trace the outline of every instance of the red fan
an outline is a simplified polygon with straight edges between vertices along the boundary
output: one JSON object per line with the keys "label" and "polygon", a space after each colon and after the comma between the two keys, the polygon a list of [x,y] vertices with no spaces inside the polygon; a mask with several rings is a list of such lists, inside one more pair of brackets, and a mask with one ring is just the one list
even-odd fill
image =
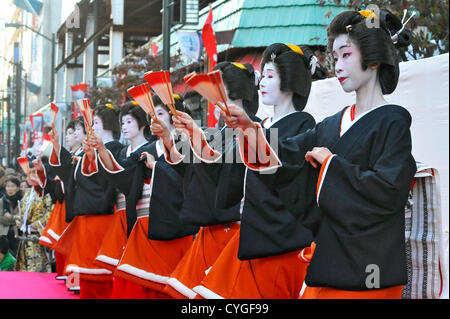
{"label": "red fan", "polygon": [[139,105],[153,120],[153,121],[158,122],[156,115],[155,109],[152,98],[152,94],[148,85],[149,84],[140,84],[142,85],[134,86],[128,89],[128,92],[130,95]]}
{"label": "red fan", "polygon": [[56,119],[57,113],[59,112],[59,108],[52,102],[51,103],[52,122],[52,127],[53,129],[56,121]]}
{"label": "red fan", "polygon": [[175,104],[172,87],[170,80],[170,75],[168,71],[159,71],[157,72],[148,72],[143,75],[145,79],[151,87],[160,98],[163,103],[168,106],[174,116],[177,118],[177,112],[176,114]]}
{"label": "red fan", "polygon": [[197,74],[196,72],[192,72],[184,76],[184,78],[183,78],[186,83],[191,77],[198,75]]}
{"label": "red fan", "polygon": [[92,127],[93,115],[93,110],[91,109],[90,102],[88,98],[84,98],[86,99],[76,100],[76,103],[84,119],[86,131],[93,135]]}
{"label": "red fan", "polygon": [[214,86],[214,85],[210,80],[208,76],[208,74],[197,74],[190,77],[186,80],[186,84],[187,84],[209,101],[214,104],[216,104],[219,99],[218,93]]}
{"label": "red fan", "polygon": [[191,73],[184,77],[185,83],[192,87],[196,91],[211,103],[219,106],[222,110],[228,114],[230,114],[226,102],[226,95],[221,75],[221,71],[219,70],[205,74],[196,74]]}
{"label": "red fan", "polygon": [[29,162],[29,158],[27,157],[18,157],[17,160],[20,166],[25,174],[28,175],[29,171],[30,171]]}
{"label": "red fan", "polygon": [[230,115],[226,101],[227,101],[227,98],[224,85],[223,82],[222,76],[222,72],[221,70],[217,70],[212,72],[208,73],[208,75],[210,79],[215,86],[220,98],[218,102],[223,103],[226,109],[226,114]]}

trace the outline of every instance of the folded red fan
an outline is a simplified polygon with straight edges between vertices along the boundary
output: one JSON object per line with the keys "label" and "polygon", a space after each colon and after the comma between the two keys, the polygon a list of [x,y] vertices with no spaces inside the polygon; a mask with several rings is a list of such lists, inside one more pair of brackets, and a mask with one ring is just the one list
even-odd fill
{"label": "folded red fan", "polygon": [[51,103],[52,122],[52,125],[50,126],[54,127],[56,120],[57,113],[59,112],[59,108],[52,102]]}
{"label": "folded red fan", "polygon": [[205,74],[201,74],[191,73],[184,77],[185,83],[201,95],[211,103],[219,106],[222,110],[228,114],[230,114],[228,109],[227,102],[226,94],[220,70],[218,70]]}
{"label": "folded red fan", "polygon": [[27,157],[18,157],[17,160],[20,166],[25,174],[28,175],[28,174],[30,170],[29,163],[29,158]]}
{"label": "folded red fan", "polygon": [[144,78],[157,95],[158,95],[163,103],[169,107],[175,117],[177,117],[175,106],[175,102],[174,100],[172,86],[170,80],[170,75],[168,71],[164,71],[152,72],[152,71],[144,74]]}
{"label": "folded red fan", "polygon": [[93,115],[93,111],[91,108],[89,99],[85,98],[86,99],[76,100],[76,104],[81,112],[84,119],[84,121],[86,132],[93,134],[92,127]]}
{"label": "folded red fan", "polygon": [[158,122],[156,115],[155,108],[153,103],[152,94],[148,85],[149,84],[142,84],[140,85],[131,87],[128,90],[129,95],[135,100],[138,104],[153,120],[154,121]]}
{"label": "folded red fan", "polygon": [[183,78],[186,83],[191,77],[198,75],[197,74],[196,72],[192,72],[184,76],[184,78]]}
{"label": "folded red fan", "polygon": [[220,97],[219,101],[225,105],[227,108],[227,97],[224,86],[222,76],[222,71],[219,70],[208,73],[208,75],[211,80],[215,85]]}

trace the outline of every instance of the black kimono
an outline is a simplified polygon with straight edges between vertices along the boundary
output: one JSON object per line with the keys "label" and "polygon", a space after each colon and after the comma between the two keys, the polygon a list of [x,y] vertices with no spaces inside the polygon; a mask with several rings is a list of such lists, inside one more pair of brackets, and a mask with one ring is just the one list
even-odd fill
{"label": "black kimono", "polygon": [[[201,156],[190,153],[192,164],[182,163],[174,167],[182,165],[192,175],[189,185],[186,189],[186,199],[180,214],[182,219],[196,225],[203,226],[226,224],[240,220],[240,215],[241,201],[243,197],[243,188],[245,172],[245,165],[240,161],[237,154],[238,150],[238,145],[234,136],[227,136],[227,128],[229,133],[232,130],[224,126],[217,135],[212,135],[208,142],[211,142],[211,138],[217,139],[213,143],[221,143],[221,156],[215,162],[202,161]],[[259,122],[259,118],[252,116],[253,120]],[[176,170],[180,173],[180,167]]]}
{"label": "black kimono", "polygon": [[[183,191],[183,180],[165,160],[164,155],[158,156],[156,149],[156,141],[151,143],[147,143],[136,150],[126,157],[127,147],[123,148],[116,159],[122,170],[113,172],[106,171],[108,180],[119,190],[126,196],[127,232],[129,236],[137,218],[136,206],[142,195],[142,191],[145,179],[152,178],[152,192],[150,200],[149,238],[157,240],[169,240],[190,235],[196,232],[199,229],[179,219],[179,213],[184,200]],[[146,152],[152,155],[158,163],[153,171],[149,170],[141,159],[142,152]]]}
{"label": "black kimono", "polygon": [[405,248],[405,222],[404,209],[411,181],[416,171],[416,165],[411,153],[411,138],[410,131],[411,117],[407,110],[397,105],[383,105],[362,116],[340,137],[341,125],[345,109],[325,119],[312,130],[292,138],[279,141],[279,157],[284,165],[303,166],[303,171],[316,170],[305,161],[305,153],[315,147],[326,147],[334,154],[323,163],[318,177],[309,181],[310,185],[316,188],[316,206],[303,216],[302,221],[313,233],[317,245],[312,258],[305,281],[309,287],[329,287],[346,290],[369,290],[366,280],[374,268],[379,269],[379,282],[376,288],[385,288],[401,285],[407,283]]}
{"label": "black kimono", "polygon": [[[199,228],[182,222],[178,216],[183,202],[182,187],[182,180],[169,164],[165,163],[163,147],[160,147],[160,141],[141,146],[122,162],[123,166],[114,161],[114,171],[109,172],[109,178],[126,197],[126,209],[128,233],[128,238],[125,249],[117,266],[115,275],[148,288],[161,291],[171,272],[192,242],[192,234],[196,232]],[[156,159],[153,169],[149,170],[140,158],[143,152],[147,152]],[[130,225],[134,218],[134,224]],[[131,205],[135,206],[133,211]]]}
{"label": "black kimono", "polygon": [[[66,188],[66,222],[72,221],[75,216],[88,215],[105,215],[114,213],[114,205],[116,194],[115,188],[102,176],[98,174],[90,176],[82,174],[82,160],[78,160],[73,165],[72,160],[72,154],[68,152],[65,148],[61,146],[59,154],[52,153],[50,164],[54,169],[56,173],[62,180]],[[118,152],[122,146],[118,141],[112,141],[105,144],[105,147],[114,154]],[[77,154],[81,159],[85,153]]]}
{"label": "black kimono", "polygon": [[[266,123],[258,124],[256,148],[247,148],[251,136],[240,133],[239,138],[240,155],[246,166],[244,185],[244,201],[239,229],[223,250],[206,276],[193,290],[205,298],[216,298],[220,297],[233,299],[276,298],[297,298],[306,273],[306,266],[299,265],[298,250],[310,244],[313,238],[312,233],[298,222],[313,201],[306,201],[304,182],[296,185],[297,180],[289,181],[299,169],[295,170],[289,167],[281,167],[275,152],[268,142],[272,136],[275,140],[288,138],[314,127],[316,121],[306,112],[292,112],[274,122],[267,130],[261,127]],[[274,153],[274,161],[269,161],[276,169],[267,164],[264,157]],[[276,182],[281,185],[276,188]]]}
{"label": "black kimono", "polygon": [[[296,167],[285,165],[277,168],[275,172],[261,172],[259,167],[255,167],[256,171],[251,167],[255,166],[249,162],[241,146],[244,161],[247,166],[245,185],[245,196],[242,214],[238,258],[242,260],[271,256],[301,249],[310,244],[313,238],[311,232],[300,223],[301,218],[313,205],[313,201],[309,200],[312,189],[307,187],[307,180],[311,178],[312,171],[303,172]],[[314,127],[315,121],[311,115],[305,112],[294,112],[278,120],[264,132],[266,139],[270,144],[270,131],[277,130],[278,140],[285,140]]]}
{"label": "black kimono", "polygon": [[[55,179],[56,175],[52,167],[47,164],[43,164],[44,168],[44,175],[45,173],[44,181],[45,185],[40,185],[43,186],[44,194],[50,194],[52,199],[52,203],[55,204],[56,202],[63,203],[65,195],[64,194],[64,188],[62,180],[58,179]],[[43,179],[39,176],[41,180]]]}

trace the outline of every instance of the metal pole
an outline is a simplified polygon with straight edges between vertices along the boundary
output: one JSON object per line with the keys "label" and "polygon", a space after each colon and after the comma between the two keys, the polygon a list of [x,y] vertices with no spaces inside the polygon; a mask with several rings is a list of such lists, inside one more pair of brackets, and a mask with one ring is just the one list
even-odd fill
{"label": "metal pole", "polygon": [[11,104],[12,82],[11,77],[12,76],[8,75],[7,86],[7,95],[6,99],[7,107],[7,166],[9,167],[11,163]]}
{"label": "metal pole", "polygon": [[51,58],[51,82],[50,87],[51,85],[50,92],[50,101],[54,101],[55,95],[55,54],[56,42],[55,37],[55,33],[52,33],[52,40],[51,51],[52,49]]}
{"label": "metal pole", "polygon": [[[92,64],[93,72],[92,81],[93,81],[92,85],[94,86],[95,85],[98,71],[98,38],[95,38],[93,42],[93,66]],[[94,1],[93,5],[94,23],[93,30],[93,34],[94,34],[98,31],[99,17],[99,3],[98,1]]]}
{"label": "metal pole", "polygon": [[20,152],[19,150],[20,146],[20,117],[21,95],[21,77],[22,65],[19,61],[16,65],[16,98],[15,121],[15,135],[14,152],[14,156],[18,156]]}
{"label": "metal pole", "polygon": [[171,18],[171,11],[170,6],[173,5],[169,2],[172,0],[163,0],[163,27],[162,25],[163,31],[163,58],[162,69],[165,70],[170,70],[170,40]]}
{"label": "metal pole", "polygon": [[27,115],[27,89],[28,89],[27,85],[28,77],[26,72],[25,71],[24,78],[24,83],[23,98],[24,102],[23,115],[25,119]]}
{"label": "metal pole", "polygon": [[11,92],[8,92],[7,101],[7,117],[8,115],[7,124],[7,166],[10,167],[11,163],[11,101],[9,93]]}

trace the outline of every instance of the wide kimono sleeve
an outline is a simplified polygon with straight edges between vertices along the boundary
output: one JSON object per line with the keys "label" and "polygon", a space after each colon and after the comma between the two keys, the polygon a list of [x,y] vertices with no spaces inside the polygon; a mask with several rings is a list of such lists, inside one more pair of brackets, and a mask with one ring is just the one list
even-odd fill
{"label": "wide kimono sleeve", "polygon": [[327,162],[322,165],[320,177],[317,183],[317,201],[320,209],[340,227],[342,231],[352,234],[360,232],[385,221],[403,210],[408,194],[410,184],[416,170],[415,162],[411,154],[411,139],[409,127],[403,121],[392,121],[383,144],[373,151],[380,153],[374,164],[370,169],[362,169],[359,164],[354,164],[339,155],[335,155],[329,158]]}
{"label": "wide kimono sleeve", "polygon": [[45,193],[50,195],[53,203],[56,203],[56,201],[60,202],[61,204],[64,200],[64,190],[63,186],[62,181],[58,179],[54,179],[48,180],[44,189]]}
{"label": "wide kimono sleeve", "polygon": [[151,195],[149,208],[150,216],[150,221],[148,227],[148,235],[150,239],[157,240],[170,240],[190,235],[198,231],[198,227],[192,225],[181,220],[179,214],[184,201],[183,188],[183,178],[173,169],[171,165],[162,160],[156,162],[151,173]]}
{"label": "wide kimono sleeve", "polygon": [[338,154],[328,159],[317,185],[317,199],[322,218],[321,224],[316,236],[317,246],[309,267],[305,283],[309,286],[326,286],[349,290],[367,290],[367,276],[376,267],[379,274],[378,288],[385,288],[405,284],[407,280],[406,269],[405,236],[405,206],[411,182],[416,170],[415,162],[411,154],[411,138],[408,124],[401,120],[393,120],[388,127],[376,128],[379,132],[375,136],[385,136],[372,146],[356,144],[353,153],[363,150],[369,157],[369,167],[361,167],[356,155],[349,160]]}
{"label": "wide kimono sleeve", "polygon": [[146,168],[144,163],[140,159],[142,148],[137,152],[132,153],[128,158],[125,158],[125,154],[126,148],[124,148],[119,156],[115,157],[109,149],[108,153],[113,163],[113,171],[107,168],[99,156],[99,161],[105,174],[106,179],[117,189],[126,196],[127,235],[129,235],[137,219],[136,205],[139,198],[141,198],[144,181],[146,177]]}
{"label": "wide kimono sleeve", "polygon": [[245,144],[240,139],[241,155],[247,168],[245,181],[244,205],[241,220],[241,229],[238,256],[242,260],[270,256],[300,249],[309,245],[313,239],[311,231],[305,227],[302,221],[315,204],[313,200],[314,196],[313,182],[317,173],[305,160],[304,155],[309,147],[313,142],[315,135],[313,131],[314,121],[306,120],[298,129],[298,135],[289,137],[281,137],[270,143],[270,130],[258,129],[258,149],[268,151],[263,159],[256,153],[252,163],[248,156],[249,152],[244,150]]}
{"label": "wide kimono sleeve", "polygon": [[122,193],[126,195],[130,192],[130,188],[132,184],[133,180],[134,167],[135,163],[132,159],[126,159],[125,156],[126,148],[124,148],[122,152],[115,154],[107,149],[107,153],[110,159],[113,164],[113,170],[109,169],[103,162],[100,156],[98,158],[100,165],[99,165],[103,171],[106,179],[115,187]]}
{"label": "wide kimono sleeve", "polygon": [[[86,154],[82,155],[81,166],[81,172],[84,176],[88,177],[94,175],[98,173],[104,173],[102,169],[102,165],[99,164],[98,152],[96,149],[94,153],[94,159],[90,161]],[[123,147],[121,143],[117,141],[112,141],[105,144],[107,150],[109,155],[113,160],[113,164],[115,161],[115,159],[119,158],[120,153]]]}
{"label": "wide kimono sleeve", "polygon": [[[201,134],[202,154],[197,153],[191,142],[191,149],[197,163],[191,164],[193,174],[191,184],[189,187],[184,205],[181,211],[181,218],[187,222],[201,226],[223,224],[238,221],[240,218],[240,202],[242,198],[243,180],[243,170],[244,166],[240,163],[236,163],[235,149],[235,145],[233,136],[227,139],[227,136],[223,134],[226,130],[222,130],[217,134],[208,134],[213,138],[207,140],[205,134]],[[227,153],[232,156],[227,159],[223,155]],[[232,160],[231,163],[224,163],[223,160]],[[210,154],[205,157],[205,153]]]}
{"label": "wide kimono sleeve", "polygon": [[68,184],[70,178],[73,171],[72,154],[68,151],[61,145],[59,153],[56,153],[53,148],[49,160],[49,164],[65,184]]}

